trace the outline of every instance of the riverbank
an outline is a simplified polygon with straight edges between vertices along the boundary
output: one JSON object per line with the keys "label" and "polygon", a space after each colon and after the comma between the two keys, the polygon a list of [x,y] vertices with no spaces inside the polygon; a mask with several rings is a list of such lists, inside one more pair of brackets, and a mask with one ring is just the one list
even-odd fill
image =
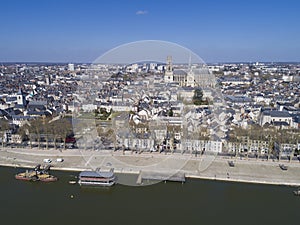
{"label": "riverbank", "polygon": [[[0,165],[14,167],[24,167],[31,168],[38,164],[44,164],[43,159],[48,158],[52,159],[53,170],[78,171],[100,168],[106,170],[113,168],[116,173],[129,174],[139,174],[142,172],[152,173],[153,175],[162,173],[166,176],[171,176],[179,172],[185,174],[186,178],[214,180],[251,183],[281,185],[296,186],[300,186],[300,164],[298,161],[284,162],[260,160],[252,159],[209,156],[197,156],[188,154],[184,154],[144,153],[140,154],[129,152],[116,152],[105,150],[101,151],[65,150],[61,152],[57,150],[21,149],[0,149]],[[279,166],[280,162],[288,166],[288,170],[284,171]],[[233,168],[228,165],[228,160],[233,160],[235,165]],[[64,162],[56,162],[56,158],[63,158]]]}

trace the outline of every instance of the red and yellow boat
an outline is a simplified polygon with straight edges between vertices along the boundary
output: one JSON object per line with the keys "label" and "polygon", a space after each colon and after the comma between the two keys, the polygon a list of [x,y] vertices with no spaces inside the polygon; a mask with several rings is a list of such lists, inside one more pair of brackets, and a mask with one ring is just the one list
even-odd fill
{"label": "red and yellow boat", "polygon": [[43,169],[40,168],[40,165],[37,165],[34,169],[29,171],[27,170],[24,172],[16,174],[15,177],[17,180],[30,181],[36,181],[49,182],[53,182],[58,180],[58,178],[54,176],[49,174],[48,172],[50,168],[50,166],[48,166]]}
{"label": "red and yellow boat", "polygon": [[38,181],[39,179],[36,171],[30,171],[26,170],[26,172],[19,173],[15,175],[15,177],[17,180],[32,181]]}

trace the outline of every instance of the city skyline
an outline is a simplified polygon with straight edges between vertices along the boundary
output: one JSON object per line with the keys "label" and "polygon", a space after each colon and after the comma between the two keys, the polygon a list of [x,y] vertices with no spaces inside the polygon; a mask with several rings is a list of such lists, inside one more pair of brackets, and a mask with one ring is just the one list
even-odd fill
{"label": "city skyline", "polygon": [[0,40],[0,62],[91,62],[104,53],[120,45],[141,40],[160,40],[173,42],[190,49],[197,54],[206,62],[275,61],[290,61],[295,62],[300,61],[300,42],[299,44],[300,32],[296,28],[299,20],[298,11],[300,3],[296,1],[287,1],[283,3],[268,1],[261,2],[256,0],[250,2],[228,1],[224,2],[220,1],[192,1],[176,3],[169,1],[131,1],[127,0],[110,2],[80,1],[53,1],[45,2],[31,1],[27,2],[15,1],[2,3],[3,11],[0,17],[3,22]]}

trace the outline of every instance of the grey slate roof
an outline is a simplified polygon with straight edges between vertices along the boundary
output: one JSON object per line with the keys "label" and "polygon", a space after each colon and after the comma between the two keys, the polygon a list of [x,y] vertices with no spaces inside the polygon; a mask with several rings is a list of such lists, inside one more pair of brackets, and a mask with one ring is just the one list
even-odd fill
{"label": "grey slate roof", "polygon": [[275,110],[274,111],[270,111],[270,116],[273,117],[291,117],[291,115],[287,112],[283,111],[279,111]]}
{"label": "grey slate roof", "polygon": [[185,71],[181,70],[174,70],[173,74],[174,72],[174,75],[187,75],[187,73]]}

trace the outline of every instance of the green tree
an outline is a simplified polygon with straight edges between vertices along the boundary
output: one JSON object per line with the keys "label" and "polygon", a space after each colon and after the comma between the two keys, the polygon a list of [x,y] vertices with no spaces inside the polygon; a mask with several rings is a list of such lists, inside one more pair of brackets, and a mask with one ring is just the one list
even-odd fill
{"label": "green tree", "polygon": [[168,112],[168,116],[171,117],[173,117],[174,114],[172,109],[171,108]]}
{"label": "green tree", "polygon": [[202,100],[203,96],[203,93],[202,89],[198,88],[194,90],[193,103],[195,105],[200,105],[204,102]]}

